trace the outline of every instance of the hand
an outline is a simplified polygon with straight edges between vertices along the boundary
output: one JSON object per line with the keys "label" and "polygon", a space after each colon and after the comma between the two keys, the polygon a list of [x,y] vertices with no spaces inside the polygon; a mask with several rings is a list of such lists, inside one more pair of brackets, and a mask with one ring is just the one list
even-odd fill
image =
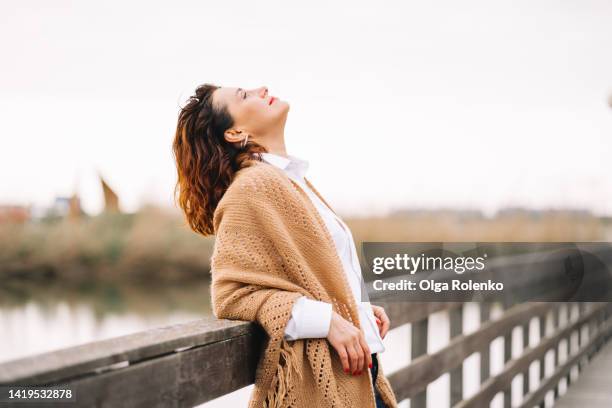
{"label": "hand", "polygon": [[327,338],[338,354],[341,360],[343,368],[346,373],[350,373],[357,375],[372,367],[371,354],[362,331],[333,310],[329,332]]}
{"label": "hand", "polygon": [[386,335],[390,327],[390,320],[387,315],[383,307],[371,304],[376,319],[380,334],[383,339]]}

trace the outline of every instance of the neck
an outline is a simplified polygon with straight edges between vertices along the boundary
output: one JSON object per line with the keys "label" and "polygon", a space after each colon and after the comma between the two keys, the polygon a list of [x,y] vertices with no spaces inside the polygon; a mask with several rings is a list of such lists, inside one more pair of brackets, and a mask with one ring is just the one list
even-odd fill
{"label": "neck", "polygon": [[276,154],[285,157],[287,157],[286,147],[285,146],[284,132],[285,131],[281,130],[276,133],[272,133],[266,137],[266,143],[262,144],[268,151],[270,153]]}

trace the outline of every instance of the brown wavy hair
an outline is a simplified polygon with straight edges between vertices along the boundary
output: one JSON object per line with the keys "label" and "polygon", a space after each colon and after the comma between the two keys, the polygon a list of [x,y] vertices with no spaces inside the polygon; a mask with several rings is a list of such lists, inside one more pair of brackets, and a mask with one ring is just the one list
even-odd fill
{"label": "brown wavy hair", "polygon": [[252,160],[262,160],[259,153],[268,151],[262,146],[249,140],[244,148],[227,141],[224,136],[224,132],[235,124],[226,106],[213,106],[212,95],[219,87],[211,84],[203,84],[198,87],[180,111],[173,146],[173,154],[175,159],[178,178],[174,190],[174,198],[184,213],[189,226],[192,230],[205,236],[214,234],[213,222],[213,214],[222,197],[239,170],[252,164]]}

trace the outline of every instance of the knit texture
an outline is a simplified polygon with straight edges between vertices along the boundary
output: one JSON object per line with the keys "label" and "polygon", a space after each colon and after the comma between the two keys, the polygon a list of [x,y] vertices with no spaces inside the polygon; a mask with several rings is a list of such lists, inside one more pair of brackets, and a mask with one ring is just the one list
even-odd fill
{"label": "knit texture", "polygon": [[[331,303],[334,310],[357,327],[361,327],[356,304],[332,238],[323,221],[307,194],[279,169],[267,163],[254,160],[238,172],[216,208],[213,221],[216,238],[211,263],[213,312],[217,318],[255,321],[263,328],[267,336],[256,371],[254,389],[249,402],[249,408],[313,407],[328,408],[375,408],[375,400],[370,369],[356,376],[344,372],[339,356],[326,338],[300,339],[293,341],[284,339],[284,332],[294,304],[300,296]],[[380,363],[376,385],[388,408],[397,407],[397,401]],[[310,188],[326,203],[307,179]]]}

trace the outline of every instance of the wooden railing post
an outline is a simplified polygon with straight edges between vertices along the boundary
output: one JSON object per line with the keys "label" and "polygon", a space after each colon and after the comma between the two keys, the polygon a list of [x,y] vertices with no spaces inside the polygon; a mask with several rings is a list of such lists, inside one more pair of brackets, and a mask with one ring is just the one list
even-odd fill
{"label": "wooden railing post", "polygon": [[[411,359],[413,360],[420,356],[427,354],[428,348],[428,317],[411,324]],[[411,408],[427,408],[427,388],[410,398],[410,404]]]}
{"label": "wooden railing post", "polygon": [[[543,314],[539,319],[539,335],[540,337],[539,342],[541,343],[546,336],[546,328],[547,314]],[[539,376],[540,380],[540,384],[542,384],[546,376],[545,364],[546,360],[546,353],[544,353],[539,361],[540,371]],[[545,397],[539,404],[539,408],[545,408]]]}
{"label": "wooden railing post", "polygon": [[[579,327],[578,338],[578,351],[579,353],[582,349],[584,345],[586,340],[584,334],[584,327],[587,325],[583,325]],[[580,302],[578,303],[579,311],[579,318],[583,316],[587,310],[586,306],[587,306],[585,302]],[[578,372],[579,376],[584,364],[584,359],[581,359],[578,364]]]}
{"label": "wooden railing post", "polygon": [[[571,325],[572,316],[575,304],[576,303],[567,303],[566,316],[566,325]],[[572,332],[570,332],[566,339],[567,349],[566,347],[567,353],[566,352],[567,358],[565,359],[570,359],[572,354]],[[566,390],[570,386],[571,382],[571,368],[566,375]]]}
{"label": "wooden railing post", "polygon": [[[607,317],[605,309],[602,313],[599,313],[598,318],[598,330],[599,332],[604,325],[605,325]],[[599,352],[605,341],[605,337],[601,336],[597,344],[597,352]]]}
{"label": "wooden railing post", "polygon": [[[480,384],[484,383],[490,376],[490,344],[488,341],[486,345],[480,352]],[[480,326],[489,321],[490,317],[490,302],[484,302],[480,304]]]}
{"label": "wooden railing post", "polygon": [[[450,403],[452,407],[463,399],[463,365],[461,364],[454,369],[450,371]],[[449,310],[450,339],[460,335],[463,333],[463,306]]]}
{"label": "wooden railing post", "polygon": [[[525,395],[529,393],[530,389],[529,385],[530,379],[530,370],[529,365],[523,373],[523,390],[522,394]],[[529,341],[530,321],[527,321],[523,326],[523,351],[529,347]]]}
{"label": "wooden railing post", "polygon": [[[596,319],[591,319],[588,324],[588,332],[589,342],[593,337],[597,335],[597,326]],[[595,352],[594,348],[587,353],[587,357],[588,361],[591,361],[595,353]],[[595,305],[591,305],[592,307]]]}
{"label": "wooden railing post", "polygon": [[[504,367],[512,358],[512,328],[511,328],[505,332],[504,337]],[[503,393],[504,404],[504,408],[511,408],[512,385],[512,381],[510,381],[507,389]],[[505,311],[510,308],[511,303],[505,300],[503,306]]]}
{"label": "wooden railing post", "polygon": [[[562,306],[553,310],[553,320],[552,318],[553,333],[560,328],[560,313]],[[560,363],[559,356],[560,342],[557,342],[553,350],[554,356],[553,371],[558,367]],[[559,384],[557,383],[554,388],[554,398],[555,402],[558,398],[559,394]]]}

